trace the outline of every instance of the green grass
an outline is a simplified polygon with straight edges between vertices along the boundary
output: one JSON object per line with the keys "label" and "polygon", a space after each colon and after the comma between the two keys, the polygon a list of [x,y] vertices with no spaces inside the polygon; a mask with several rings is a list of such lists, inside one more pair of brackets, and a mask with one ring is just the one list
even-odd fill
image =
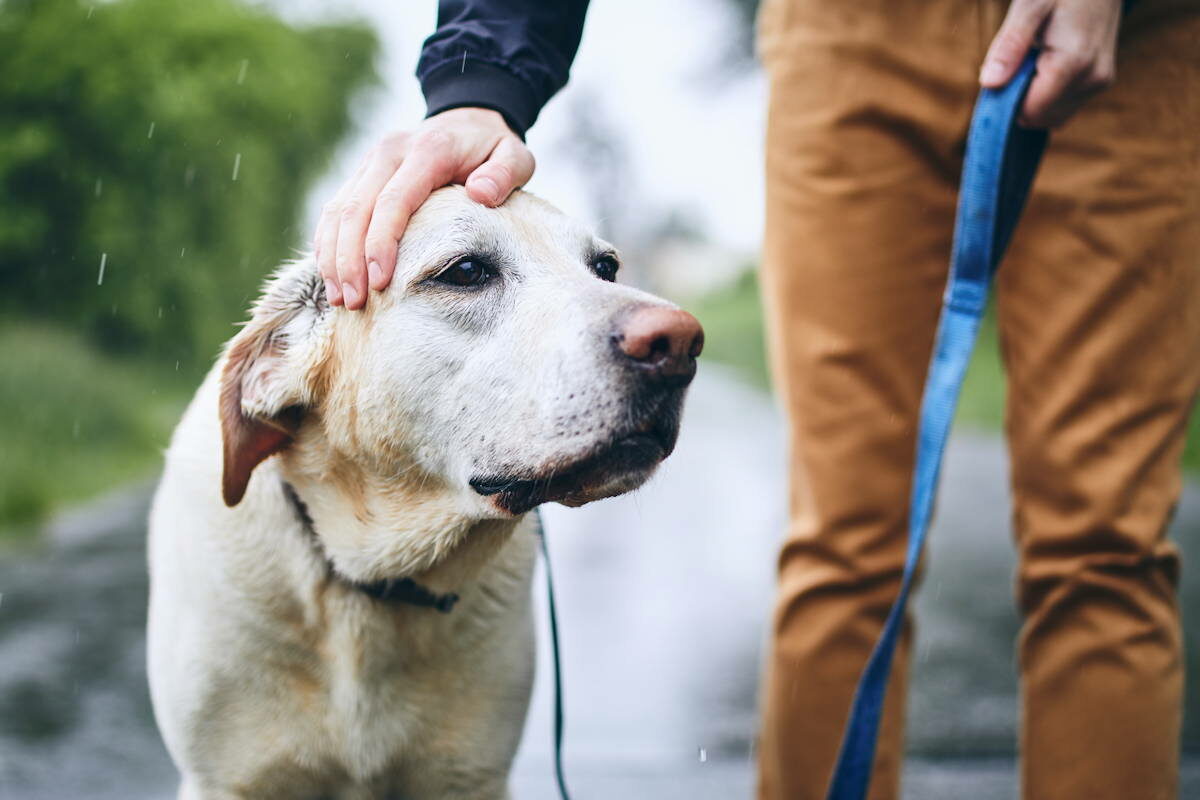
{"label": "green grass", "polygon": [[734,367],[743,377],[764,390],[770,389],[770,381],[762,329],[762,314],[757,276],[753,269],[746,269],[736,281],[723,288],[696,298],[682,300],[681,304],[700,320],[706,332],[702,361],[713,361]]}
{"label": "green grass", "polygon": [[134,480],[152,476],[158,468],[171,431],[195,384],[195,376],[181,376],[172,368],[119,359],[98,350],[81,337],[54,327],[24,322],[9,322],[0,327],[0,452],[0,528],[9,538],[30,530],[56,508]]}
{"label": "green grass", "polygon": [[[748,269],[738,280],[726,287],[683,303],[704,324],[706,339],[704,358],[732,366],[746,378],[764,389],[769,388],[769,378],[762,332],[762,316],[758,284],[754,271]],[[999,351],[994,315],[988,314],[965,381],[956,420],[986,429],[999,430],[1003,424],[1005,381]],[[1193,414],[1184,459],[1185,470],[1200,473],[1200,414]]]}

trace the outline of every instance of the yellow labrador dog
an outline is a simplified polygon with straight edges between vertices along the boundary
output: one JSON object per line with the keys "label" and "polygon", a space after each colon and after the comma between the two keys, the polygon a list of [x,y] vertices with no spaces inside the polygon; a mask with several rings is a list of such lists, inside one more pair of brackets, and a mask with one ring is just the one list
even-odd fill
{"label": "yellow labrador dog", "polygon": [[685,389],[694,373],[703,335],[695,318],[659,299],[613,281],[619,263],[613,249],[539,199],[519,192],[498,210],[472,203],[459,187],[437,191],[414,218],[402,242],[394,283],[361,313],[330,309],[312,259],[286,265],[270,280],[251,317],[201,387],[174,434],[150,518],[149,675],[157,721],[182,777],[181,798],[496,800],[507,797],[507,778],[526,714],[534,670],[530,583],[536,552],[536,505],[553,501],[575,505],[629,491],[642,484],[674,446]]}

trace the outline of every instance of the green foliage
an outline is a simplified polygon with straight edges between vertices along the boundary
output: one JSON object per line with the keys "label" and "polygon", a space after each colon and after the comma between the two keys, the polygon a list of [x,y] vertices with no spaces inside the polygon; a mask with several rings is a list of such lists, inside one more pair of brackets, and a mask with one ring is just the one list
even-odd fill
{"label": "green foliage", "polygon": [[207,362],[241,316],[264,273],[303,239],[295,225],[309,186],[350,124],[349,97],[373,79],[377,43],[371,31],[355,24],[297,29],[257,8],[230,0],[118,0],[106,3],[71,0],[9,0],[0,6],[0,314],[18,312],[64,323],[110,351],[148,353],[165,363],[182,362],[185,372]]}
{"label": "green foliage", "polygon": [[175,373],[174,369],[106,354],[81,336],[53,325],[23,323],[0,326],[0,407],[0,511],[0,523],[35,522],[60,502],[80,499],[110,487],[151,475],[189,393],[194,390],[194,380]]}
{"label": "green foliage", "polygon": [[376,40],[371,30],[356,24],[298,28],[240,0],[0,0],[0,361],[0,523],[34,522],[56,506],[154,472],[172,426],[201,373],[246,310],[264,274],[304,239],[296,224],[310,186],[351,124],[350,99],[375,79]]}
{"label": "green foliage", "polygon": [[717,290],[683,303],[701,322],[705,330],[705,343],[701,361],[709,360],[730,365],[736,368],[742,376],[761,388],[769,389],[770,381],[763,332],[763,324],[759,285],[756,270],[748,266],[734,282]]}

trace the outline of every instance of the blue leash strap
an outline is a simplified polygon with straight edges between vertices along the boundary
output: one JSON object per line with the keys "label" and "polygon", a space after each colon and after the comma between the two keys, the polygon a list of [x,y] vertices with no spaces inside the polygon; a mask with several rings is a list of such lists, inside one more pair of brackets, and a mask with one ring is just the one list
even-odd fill
{"label": "blue leash strap", "polygon": [[970,124],[958,204],[950,273],[921,407],[910,509],[907,555],[899,592],[886,620],[885,626],[860,678],[826,800],[864,800],[869,787],[879,725],[894,652],[903,627],[907,605],[931,517],[944,452],[960,390],[986,306],[991,279],[1005,251],[1022,209],[1048,137],[1045,132],[1016,127],[1017,113],[1032,78],[1037,52],[1030,53],[1013,79],[1004,88],[981,90]]}
{"label": "blue leash strap", "polygon": [[554,587],[549,553],[540,513],[538,519],[538,533],[545,575],[547,594],[547,605],[552,652],[554,696],[554,762],[556,782],[560,800],[571,800],[566,784],[563,762],[564,713],[561,658]]}

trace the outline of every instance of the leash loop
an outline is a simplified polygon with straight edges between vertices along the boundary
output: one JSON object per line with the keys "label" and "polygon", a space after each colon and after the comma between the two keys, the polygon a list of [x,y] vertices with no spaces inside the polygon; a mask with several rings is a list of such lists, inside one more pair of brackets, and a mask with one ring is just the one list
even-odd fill
{"label": "leash loop", "polygon": [[982,90],[974,110],[968,136],[959,197],[950,271],[932,357],[922,398],[910,508],[907,554],[899,592],[858,684],[826,800],[864,800],[869,785],[888,678],[932,512],[944,452],[961,387],[987,303],[990,284],[1020,216],[1047,139],[1046,132],[1019,128],[1014,122],[1035,70],[1037,50],[1029,53],[1014,78],[1003,88]]}

